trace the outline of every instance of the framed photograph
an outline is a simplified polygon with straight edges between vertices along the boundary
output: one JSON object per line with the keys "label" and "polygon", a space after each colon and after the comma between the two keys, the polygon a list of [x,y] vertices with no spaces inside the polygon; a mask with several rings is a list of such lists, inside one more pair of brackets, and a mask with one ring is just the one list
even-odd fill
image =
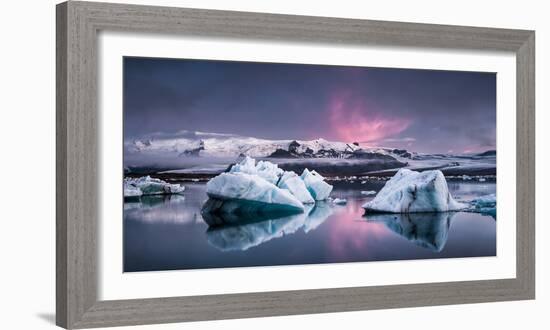
{"label": "framed photograph", "polygon": [[57,238],[56,324],[67,329],[453,304],[535,299],[534,171],[535,31],[438,25],[69,1],[57,6]]}

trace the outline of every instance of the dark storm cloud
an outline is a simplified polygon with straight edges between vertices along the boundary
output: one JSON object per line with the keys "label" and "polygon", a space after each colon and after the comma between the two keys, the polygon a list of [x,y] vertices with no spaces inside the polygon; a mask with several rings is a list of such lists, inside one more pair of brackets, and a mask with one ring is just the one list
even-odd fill
{"label": "dark storm cloud", "polygon": [[272,139],[309,139],[321,137],[334,140],[357,141],[372,145],[384,145],[426,152],[448,152],[479,151],[495,147],[496,103],[496,75],[491,73],[398,69],[212,61],[133,58],[124,58],[124,103],[125,137],[130,138],[155,132],[170,133],[182,130],[237,134]]}

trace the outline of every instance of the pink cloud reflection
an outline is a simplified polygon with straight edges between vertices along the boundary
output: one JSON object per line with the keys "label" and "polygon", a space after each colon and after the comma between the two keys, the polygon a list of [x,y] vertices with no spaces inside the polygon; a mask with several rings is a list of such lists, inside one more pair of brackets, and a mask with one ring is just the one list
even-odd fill
{"label": "pink cloud reflection", "polygon": [[328,109],[331,127],[337,138],[346,141],[368,142],[375,143],[398,134],[405,130],[412,123],[408,118],[393,118],[383,114],[383,110],[377,109],[373,106],[367,105],[364,99],[356,96],[349,92],[339,92],[334,94],[330,100]]}
{"label": "pink cloud reflection", "polygon": [[381,223],[370,223],[366,222],[362,215],[364,211],[361,206],[361,203],[356,201],[349,201],[347,205],[334,215],[339,220],[335,221],[327,221],[329,235],[328,239],[329,245],[329,249],[328,253],[333,257],[340,258],[347,258],[350,250],[357,251],[363,251],[365,256],[369,256],[369,246],[377,243],[385,239],[390,235],[386,227]]}

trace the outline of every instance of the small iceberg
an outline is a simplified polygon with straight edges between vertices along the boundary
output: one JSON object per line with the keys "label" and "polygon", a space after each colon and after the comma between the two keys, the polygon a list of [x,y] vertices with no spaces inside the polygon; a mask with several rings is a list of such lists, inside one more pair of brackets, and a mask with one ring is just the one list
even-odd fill
{"label": "small iceberg", "polygon": [[405,213],[428,212],[438,212],[457,211],[465,209],[468,205],[455,201],[449,192],[446,180],[441,171],[437,170],[418,172],[407,169],[400,169],[385,185],[376,196],[374,199],[364,204],[363,207],[367,213]]}
{"label": "small iceberg", "polygon": [[123,184],[124,192],[124,197],[137,197],[149,195],[161,195],[178,194],[182,193],[185,189],[184,185],[176,184],[172,184],[156,178],[151,178],[149,175],[144,177],[134,178],[124,178]]}
{"label": "small iceberg", "polygon": [[213,178],[207,183],[206,190],[209,200],[204,204],[202,209],[203,217],[208,224],[212,226],[228,223],[246,222],[248,218],[262,218],[261,214],[269,217],[282,216],[295,213],[303,213],[307,205],[315,203],[316,200],[327,199],[332,186],[324,182],[324,178],[314,171],[310,172],[306,169],[301,177],[294,172],[281,170],[277,165],[267,161],[256,162],[253,158],[245,157],[240,163],[233,165],[229,171]]}
{"label": "small iceberg", "polygon": [[332,202],[335,204],[339,205],[343,205],[347,204],[347,199],[345,199],[335,198]]}
{"label": "small iceberg", "polygon": [[466,211],[478,213],[491,216],[496,219],[496,194],[494,193],[492,194],[484,195],[476,198],[468,202],[469,206]]}
{"label": "small iceberg", "polygon": [[361,191],[361,194],[364,195],[368,196],[372,195],[376,195],[376,191],[370,190],[372,191]]}

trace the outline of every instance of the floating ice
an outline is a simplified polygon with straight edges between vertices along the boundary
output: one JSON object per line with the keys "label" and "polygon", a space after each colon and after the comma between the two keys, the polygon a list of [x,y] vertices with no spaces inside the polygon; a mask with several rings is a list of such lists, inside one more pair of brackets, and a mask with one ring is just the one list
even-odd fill
{"label": "floating ice", "polygon": [[305,204],[310,204],[315,202],[309,191],[306,186],[302,179],[295,173],[291,171],[286,171],[281,177],[278,184],[278,187],[289,190],[288,191],[292,194],[301,202]]}
{"label": "floating ice", "polygon": [[409,213],[420,212],[437,212],[456,211],[464,209],[468,206],[455,201],[448,191],[447,183],[441,171],[437,170],[418,172],[405,169],[400,169],[385,185],[373,200],[368,202],[363,205],[367,212]]}
{"label": "floating ice", "polygon": [[323,200],[327,198],[333,187],[324,182],[324,178],[315,172],[310,172],[306,169],[303,175],[299,176],[291,171],[284,171],[275,164],[267,161],[257,162],[249,157],[245,157],[241,162],[233,166],[228,173],[223,173],[215,177],[208,182],[206,192],[210,199],[204,204],[202,211],[204,220],[211,226],[227,223],[245,222],[251,220],[268,217],[280,216],[304,212],[305,208],[304,204],[313,204],[317,200]]}
{"label": "floating ice", "polygon": [[335,198],[332,202],[335,204],[341,205],[345,205],[347,203],[347,199],[345,199]]}
{"label": "floating ice", "polygon": [[[231,200],[236,200],[240,202],[246,202],[246,208],[253,207],[258,209],[263,208],[267,211],[282,210],[288,210],[300,212],[304,210],[303,204],[293,195],[288,190],[279,188],[270,182],[259,176],[240,172],[234,173],[223,173],[211,179],[207,184],[206,194],[211,198],[224,201]],[[224,213],[231,213],[225,208],[219,208]]]}
{"label": "floating ice", "polygon": [[302,173],[301,177],[312,196],[316,201],[319,201],[327,199],[333,188],[331,185],[325,182],[323,177],[314,170],[310,171],[306,168]]}
{"label": "floating ice", "polygon": [[156,195],[175,194],[182,193],[185,188],[183,185],[177,184],[172,184],[156,178],[151,178],[149,175],[144,177],[134,178],[124,178],[124,197],[138,197],[144,195]]}
{"label": "floating ice", "polygon": [[362,196],[363,195],[367,195],[367,196],[371,195],[375,195],[376,193],[376,191],[361,191]]}
{"label": "floating ice", "polygon": [[469,206],[467,211],[490,215],[496,218],[496,194],[491,194],[478,197],[468,202]]}

